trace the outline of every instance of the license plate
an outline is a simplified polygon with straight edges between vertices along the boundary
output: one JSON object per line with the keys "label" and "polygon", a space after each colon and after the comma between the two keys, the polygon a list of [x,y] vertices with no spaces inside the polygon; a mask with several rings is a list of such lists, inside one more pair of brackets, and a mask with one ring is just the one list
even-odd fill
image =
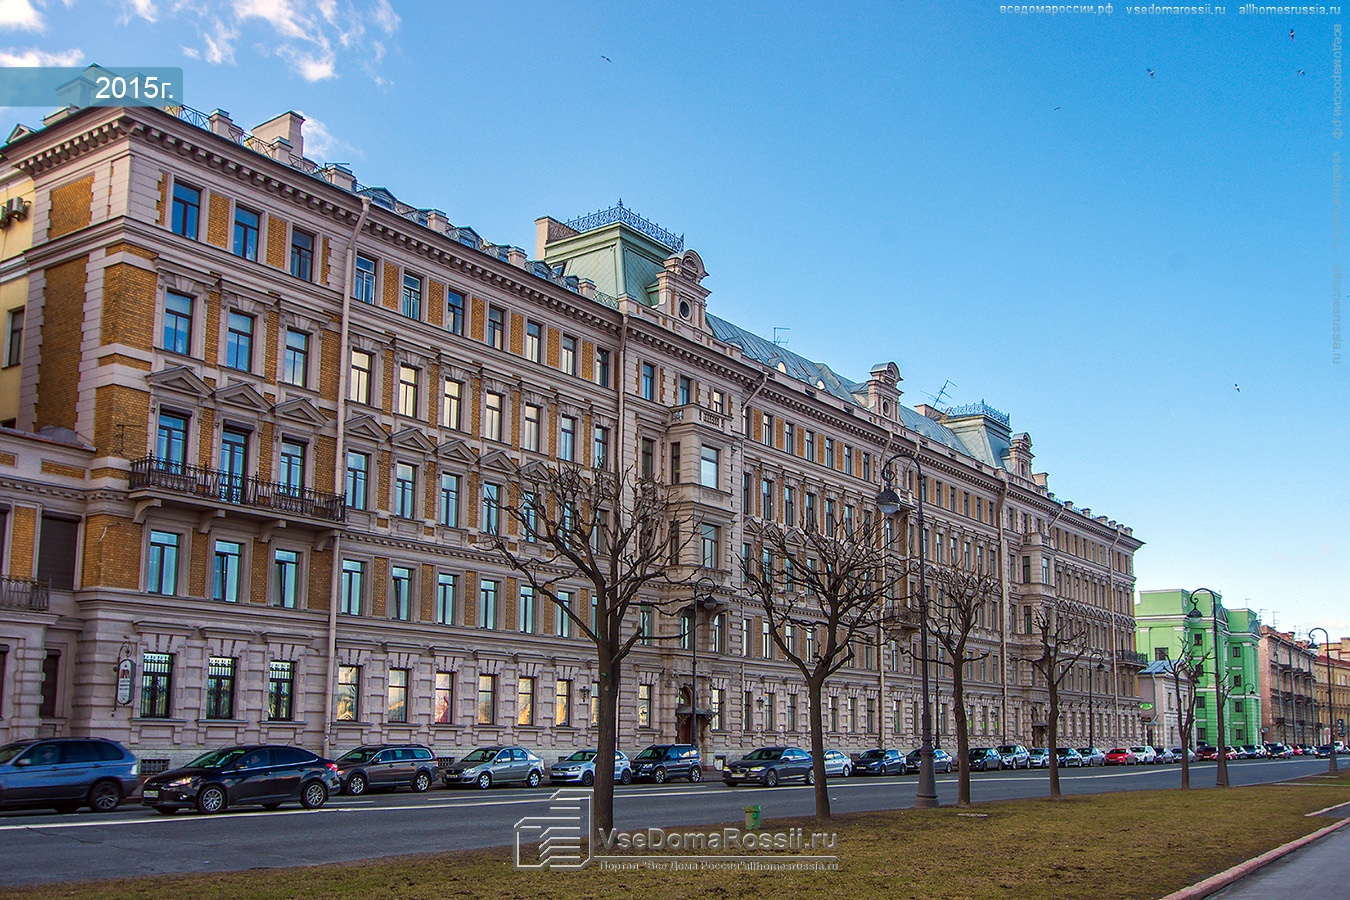
{"label": "license plate", "polygon": [[159,790],[153,789],[143,791],[143,799],[158,799],[160,794]]}

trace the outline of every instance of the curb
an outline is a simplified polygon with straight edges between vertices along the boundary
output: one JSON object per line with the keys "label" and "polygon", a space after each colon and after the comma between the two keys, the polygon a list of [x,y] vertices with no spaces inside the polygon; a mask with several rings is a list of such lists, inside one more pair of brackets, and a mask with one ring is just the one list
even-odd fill
{"label": "curb", "polygon": [[1350,818],[1346,818],[1279,847],[1192,885],[1167,895],[1161,900],[1200,900],[1236,882],[1269,864],[1337,830],[1350,824]]}

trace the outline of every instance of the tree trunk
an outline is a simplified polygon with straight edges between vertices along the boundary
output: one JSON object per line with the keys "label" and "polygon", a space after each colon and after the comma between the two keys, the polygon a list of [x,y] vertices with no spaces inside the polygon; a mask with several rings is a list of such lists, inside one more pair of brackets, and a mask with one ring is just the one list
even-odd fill
{"label": "tree trunk", "polygon": [[953,698],[957,744],[958,770],[958,807],[965,807],[971,805],[969,745],[969,724],[966,713],[964,698],[964,680],[962,666],[953,664]]}
{"label": "tree trunk", "polygon": [[1049,773],[1050,795],[1051,799],[1061,799],[1061,792],[1056,749],[1058,744],[1058,708],[1059,702],[1057,686],[1051,680],[1049,690],[1048,748],[1049,756]]}
{"label": "tree trunk", "polygon": [[598,734],[592,807],[593,825],[597,832],[613,830],[614,825],[614,762],[617,740],[617,714],[622,662],[609,660],[607,653],[603,648],[600,653],[597,722]]}
{"label": "tree trunk", "polygon": [[823,682],[813,678],[808,683],[811,751],[813,756],[813,768],[816,774],[816,783],[814,787],[816,817],[821,820],[831,819],[831,813],[828,788],[824,774],[824,746],[822,708],[822,696]]}

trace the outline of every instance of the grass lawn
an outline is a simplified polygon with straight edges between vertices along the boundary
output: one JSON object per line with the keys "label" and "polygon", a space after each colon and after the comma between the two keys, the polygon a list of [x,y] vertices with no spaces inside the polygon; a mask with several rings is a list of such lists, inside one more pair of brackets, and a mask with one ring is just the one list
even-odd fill
{"label": "grass lawn", "polygon": [[[1350,800],[1350,772],[1337,779],[1314,775],[1297,783],[1228,789],[1145,791],[1067,798],[978,804],[967,809],[911,810],[837,817],[826,827],[809,820],[765,820],[764,828],[776,831],[792,826],[838,832],[839,871],[806,873],[704,872],[516,872],[507,850],[460,852],[324,867],[61,884],[0,891],[0,898],[74,898],[80,900],[286,898],[373,900],[416,898],[606,898],[693,898],[822,896],[898,900],[909,898],[1046,898],[1157,898],[1331,823],[1327,817],[1307,818],[1306,813]],[[1201,768],[1195,775],[1203,778],[1213,770]]]}

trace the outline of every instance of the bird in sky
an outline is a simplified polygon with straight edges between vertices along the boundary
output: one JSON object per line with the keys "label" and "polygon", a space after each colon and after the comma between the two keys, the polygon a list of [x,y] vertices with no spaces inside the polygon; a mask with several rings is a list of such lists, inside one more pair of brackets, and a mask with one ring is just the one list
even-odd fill
{"label": "bird in sky", "polygon": [[1151,78],[1155,77],[1155,73],[1153,69],[1149,68],[1150,69],[1147,69],[1148,74]]}
{"label": "bird in sky", "polygon": [[611,59],[607,56],[602,54],[601,57],[604,60],[612,63],[612,59]]}
{"label": "bird in sky", "polygon": [[1238,384],[1236,383],[1232,386],[1234,386],[1235,391],[1240,392],[1240,388]]}
{"label": "bird in sky", "polygon": [[1058,111],[1062,108],[1058,106],[1054,108],[1054,111]]}
{"label": "bird in sky", "polygon": [[1289,34],[1291,41],[1295,39],[1295,31],[1294,29],[1290,29]]}
{"label": "bird in sky", "polygon": [[1306,74],[1305,70],[1299,68],[1298,73],[1301,76],[1306,75]]}

